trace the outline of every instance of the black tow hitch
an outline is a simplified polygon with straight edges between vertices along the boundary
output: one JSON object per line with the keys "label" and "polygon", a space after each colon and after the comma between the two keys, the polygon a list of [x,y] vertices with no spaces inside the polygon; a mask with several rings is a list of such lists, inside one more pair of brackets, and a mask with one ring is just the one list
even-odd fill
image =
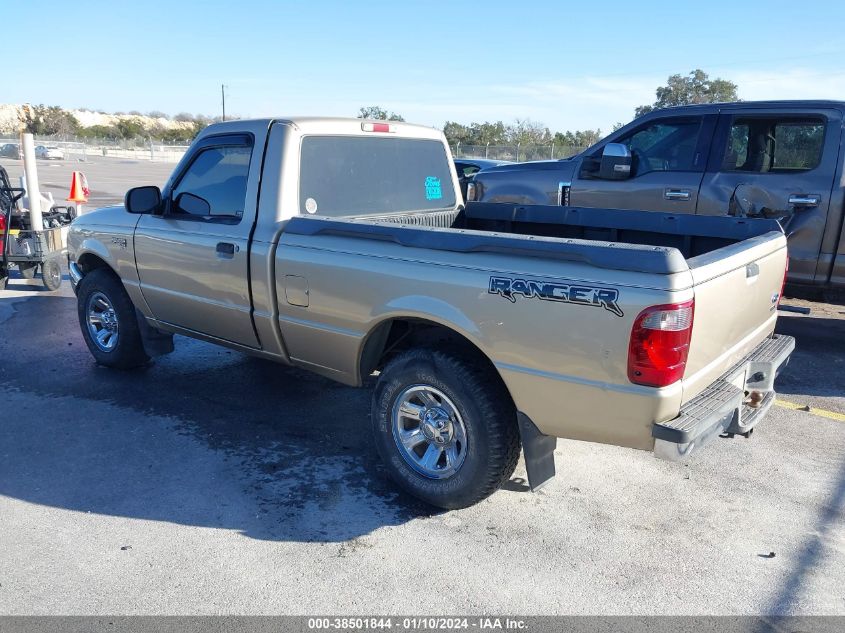
{"label": "black tow hitch", "polygon": [[736,435],[740,435],[748,440],[754,431],[754,428],[750,428],[747,432],[743,433],[738,433],[726,432],[719,435],[720,438],[733,439]]}

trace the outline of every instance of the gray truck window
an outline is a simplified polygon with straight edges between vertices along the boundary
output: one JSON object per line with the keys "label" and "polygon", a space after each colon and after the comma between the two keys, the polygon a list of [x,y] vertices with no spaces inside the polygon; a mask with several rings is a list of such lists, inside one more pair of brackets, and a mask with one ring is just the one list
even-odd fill
{"label": "gray truck window", "polygon": [[299,203],[300,213],[333,216],[378,214],[451,208],[457,203],[450,168],[450,158],[441,142],[434,140],[387,137],[343,136],[312,136],[302,139]]}
{"label": "gray truck window", "polygon": [[817,167],[820,161],[825,129],[824,121],[820,118],[770,117],[735,117],[731,124],[721,167],[721,171],[741,171],[761,173],[806,171]]}
{"label": "gray truck window", "polygon": [[700,116],[669,122],[663,121],[654,123],[618,140],[628,146],[636,160],[636,175],[654,171],[690,171],[694,169],[695,156],[701,122]]}
{"label": "gray truck window", "polygon": [[[180,193],[186,192],[201,197],[209,203],[210,215],[242,216],[244,211],[248,171],[252,148],[248,146],[232,146],[209,147],[200,151],[182,176],[172,195],[174,201]],[[191,215],[191,210],[173,208],[174,213]]]}

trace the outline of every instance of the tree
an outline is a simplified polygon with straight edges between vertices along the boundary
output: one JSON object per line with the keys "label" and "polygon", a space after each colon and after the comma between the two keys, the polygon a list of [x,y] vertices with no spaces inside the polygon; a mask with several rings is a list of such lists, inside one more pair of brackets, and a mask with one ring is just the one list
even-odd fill
{"label": "tree", "polygon": [[20,116],[25,131],[39,135],[68,135],[76,133],[80,127],[79,121],[71,114],[56,106],[45,106],[41,104],[35,106],[25,105],[22,109]]}
{"label": "tree", "polygon": [[508,127],[507,135],[509,143],[523,145],[543,145],[552,143],[552,136],[549,130],[544,124],[526,119],[517,119],[514,125]]}
{"label": "tree", "polygon": [[86,127],[80,128],[78,135],[87,138],[95,138],[116,139],[120,137],[120,135],[114,126],[93,125]]}
{"label": "tree", "polygon": [[115,127],[120,138],[127,139],[131,139],[146,136],[147,132],[142,122],[136,118],[130,119],[121,119],[116,123]]}
{"label": "tree", "polygon": [[558,132],[554,134],[553,142],[557,145],[562,145],[570,147],[576,147],[581,148],[588,147],[592,145],[602,138],[602,134],[600,129],[594,130],[584,130],[568,131],[564,133]]}
{"label": "tree", "polygon": [[378,106],[361,107],[356,118],[365,119],[384,120],[404,122],[405,120],[402,116],[396,113],[388,111]]}
{"label": "tree", "polygon": [[643,105],[636,108],[634,116],[638,117],[658,108],[694,104],[739,101],[736,84],[730,81],[719,78],[711,80],[707,74],[699,68],[685,76],[678,74],[668,77],[667,84],[656,89],[656,100],[653,105]]}

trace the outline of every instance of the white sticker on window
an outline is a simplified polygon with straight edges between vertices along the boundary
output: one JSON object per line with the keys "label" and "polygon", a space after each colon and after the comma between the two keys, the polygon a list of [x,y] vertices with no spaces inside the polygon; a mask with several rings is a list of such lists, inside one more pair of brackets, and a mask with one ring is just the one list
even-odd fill
{"label": "white sticker on window", "polygon": [[305,210],[310,214],[315,214],[318,208],[317,203],[315,199],[308,197],[305,202]]}

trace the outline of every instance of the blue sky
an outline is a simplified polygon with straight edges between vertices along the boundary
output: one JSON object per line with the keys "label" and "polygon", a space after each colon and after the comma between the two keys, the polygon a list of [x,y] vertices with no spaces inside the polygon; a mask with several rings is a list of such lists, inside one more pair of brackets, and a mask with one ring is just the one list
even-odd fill
{"label": "blue sky", "polygon": [[[614,122],[630,120],[635,106],[654,101],[654,88],[673,73],[686,73],[697,67],[738,83],[741,98],[845,98],[845,1],[665,2],[556,2],[552,1],[398,2],[215,0],[188,2],[151,0],[130,2],[5,0],[4,80],[0,86],[0,103],[38,103],[112,111],[220,113],[220,83],[227,84],[227,111],[243,116],[312,114],[354,116],[360,106],[377,104],[402,114],[409,121],[441,127],[447,119],[461,122],[531,118],[555,130],[600,128],[607,133]],[[33,33],[37,46],[24,52],[26,33]]]}

